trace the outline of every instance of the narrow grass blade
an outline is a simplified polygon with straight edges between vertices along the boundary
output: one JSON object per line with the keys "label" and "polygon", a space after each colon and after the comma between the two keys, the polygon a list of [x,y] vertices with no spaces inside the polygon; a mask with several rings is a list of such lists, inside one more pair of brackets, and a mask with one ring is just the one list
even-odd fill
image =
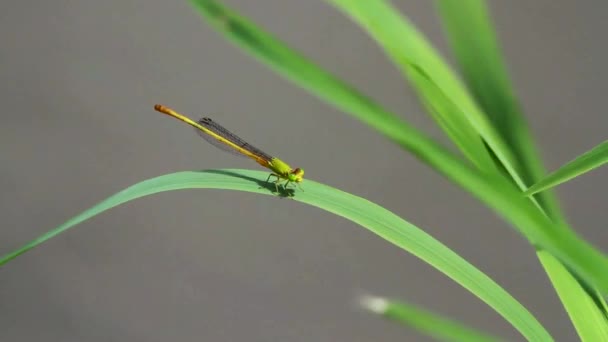
{"label": "narrow grass blade", "polygon": [[497,212],[506,220],[511,223],[529,240],[537,246],[547,249],[579,274],[588,282],[596,285],[602,294],[608,294],[608,260],[604,255],[567,229],[555,229],[557,224],[551,221],[542,213],[502,176],[480,172],[470,167],[450,152],[423,133],[398,118],[329,73],[309,61],[280,41],[216,1],[206,0],[191,0],[196,7],[208,20],[212,26],[281,74],[332,104],[371,126],[468,191]]}
{"label": "narrow grass blade", "polygon": [[600,291],[594,288],[595,292],[594,291],[594,296],[591,297],[598,303],[599,303],[598,307],[603,311],[606,318],[608,319],[608,305],[606,302],[606,301],[600,292]]}
{"label": "narrow grass blade", "polygon": [[408,138],[408,134],[417,135],[416,129],[392,113],[385,110],[379,105],[330,73],[320,68],[305,57],[294,51],[277,39],[260,29],[254,24],[223,5],[217,1],[207,0],[190,0],[193,5],[207,20],[210,25],[240,46],[251,53],[253,57],[264,63],[280,74],[307,90],[357,118],[395,141],[401,141]]}
{"label": "narrow grass blade", "polygon": [[424,70],[415,65],[410,65],[410,79],[420,93],[424,95],[422,102],[438,124],[469,160],[480,169],[486,171],[496,172],[496,167],[491,155],[482,140],[480,136],[470,124],[466,121],[460,109],[443,91]]}
{"label": "narrow grass blade", "polygon": [[[499,133],[509,146],[520,166],[520,173],[526,185],[535,183],[544,175],[545,171],[520,106],[513,91],[485,1],[481,0],[457,1],[434,0],[441,17],[444,27],[467,85],[472,94]],[[545,191],[536,196],[545,211],[554,221],[566,223],[553,192]],[[563,276],[563,266],[558,267],[551,263],[542,263],[551,280],[576,279]],[[593,297],[601,310],[605,310],[606,303],[596,292],[591,284],[585,284],[584,288],[589,290],[588,295]],[[559,293],[560,290],[566,290],[571,287],[554,284],[561,298],[570,298],[568,293]],[[585,313],[593,314],[593,311],[577,311],[577,317],[582,320],[586,320]],[[567,311],[576,311],[576,308],[568,309],[569,304],[577,305],[578,301],[564,301]],[[543,251],[537,251],[542,262],[541,254],[547,254]],[[551,272],[558,272],[554,276]]]}
{"label": "narrow grass blade", "polygon": [[582,174],[590,171],[608,162],[608,141],[605,141],[592,149],[564,165],[535,184],[525,191],[525,195],[531,195],[545,190],[558,185],[574,178]]}
{"label": "narrow grass blade", "polygon": [[438,340],[458,342],[484,342],[501,341],[502,339],[480,332],[463,324],[441,316],[437,314],[409,304],[380,297],[364,296],[361,300],[361,305],[366,309],[374,313],[413,328]]}
{"label": "narrow grass blade", "polygon": [[[536,341],[552,341],[551,337],[531,314],[518,302],[491,279],[444,245],[423,231],[389,211],[367,200],[307,179],[305,192],[295,190],[292,199],[320,208],[357,223],[391,243],[407,251],[431,265],[455,281],[485,302],[507,320],[526,338]],[[166,175],[140,182],[110,197],[15,251],[0,258],[0,266],[21,254],[78,224],[104,211],[128,201],[159,192],[191,188],[210,188],[243,191],[276,196],[271,192],[275,185],[264,182],[268,173],[246,170],[209,170],[197,172],[183,172]]]}
{"label": "narrow grass blade", "polygon": [[[601,308],[588,294],[588,293],[564,266],[548,252],[539,250],[538,255],[552,282],[578,334],[582,341],[594,342],[595,341],[608,341],[608,323],[605,315]],[[601,303],[605,303],[602,299]]]}
{"label": "narrow grass blade", "polygon": [[[474,136],[480,136],[475,147],[466,143],[455,141],[459,147],[470,150],[466,155],[483,149],[483,153],[478,152],[476,165],[487,165],[486,160],[491,159],[484,145],[486,143],[519,187],[523,189],[525,185],[518,172],[519,167],[508,146],[453,72],[422,34],[386,0],[366,1],[336,0],[327,0],[348,15],[372,36],[414,85],[425,103],[440,103],[443,110],[434,113],[441,116],[440,124],[448,122],[452,130],[458,130],[464,135],[472,137],[467,141],[475,141]],[[496,172],[495,168],[486,167],[481,169],[486,172]]]}
{"label": "narrow grass blade", "polygon": [[[449,41],[454,52],[468,88],[497,131],[513,152],[514,157],[520,167],[519,172],[526,185],[533,184],[544,175],[545,171],[520,106],[513,91],[485,1],[480,0],[454,1],[434,0],[441,17]],[[547,192],[537,197],[542,206],[551,217],[559,221],[564,221],[554,194]]]}

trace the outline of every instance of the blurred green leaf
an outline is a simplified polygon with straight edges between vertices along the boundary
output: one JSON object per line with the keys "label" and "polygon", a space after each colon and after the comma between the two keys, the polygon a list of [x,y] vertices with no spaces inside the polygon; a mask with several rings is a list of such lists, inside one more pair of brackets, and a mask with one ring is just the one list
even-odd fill
{"label": "blurred green leaf", "polygon": [[[520,106],[513,91],[485,1],[480,0],[454,1],[434,0],[439,11],[448,38],[468,87],[477,102],[512,151],[519,167],[519,173],[526,185],[534,183],[544,175],[545,171]],[[537,197],[550,216],[559,221],[564,221],[561,211],[553,194],[547,193]]]}
{"label": "blurred green leaf", "polygon": [[[378,205],[359,197],[307,179],[305,183],[305,192],[295,190],[291,199],[320,208],[355,222],[395,245],[413,254],[449,277],[489,305],[508,321],[527,338],[536,341],[551,341],[551,337],[531,314],[518,302],[491,279],[444,245],[420,229]],[[0,258],[0,266],[53,237],[94,216],[118,205],[138,198],[160,192],[181,189],[204,188],[236,190],[276,196],[271,192],[274,187],[273,183],[264,182],[268,173],[248,170],[208,170],[197,172],[181,172],[162,176],[141,182],[121,191],[30,242],[21,248]]]}
{"label": "blurred green leaf", "polygon": [[559,168],[535,184],[525,191],[525,195],[531,195],[543,191],[572,179],[582,174],[590,171],[608,162],[608,141],[605,141],[598,145],[591,150],[583,154]]}
{"label": "blurred green leaf", "polygon": [[362,306],[372,312],[405,325],[413,328],[438,340],[460,342],[479,342],[500,341],[501,339],[478,331],[463,324],[441,316],[437,314],[407,303],[379,297],[366,296],[361,299]]}

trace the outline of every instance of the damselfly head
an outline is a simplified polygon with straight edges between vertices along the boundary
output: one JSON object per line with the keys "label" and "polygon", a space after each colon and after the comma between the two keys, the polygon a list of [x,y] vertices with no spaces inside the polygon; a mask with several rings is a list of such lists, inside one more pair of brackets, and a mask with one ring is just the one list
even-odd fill
{"label": "damselfly head", "polygon": [[300,168],[296,168],[292,170],[291,170],[288,176],[289,180],[293,182],[299,183],[303,181],[304,171],[304,170]]}

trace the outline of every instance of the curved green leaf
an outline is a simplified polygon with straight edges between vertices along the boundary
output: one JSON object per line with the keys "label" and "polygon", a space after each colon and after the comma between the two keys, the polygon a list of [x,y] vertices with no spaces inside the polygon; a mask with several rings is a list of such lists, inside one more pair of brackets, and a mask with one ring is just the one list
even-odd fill
{"label": "curved green leaf", "polygon": [[460,342],[481,342],[500,341],[502,339],[478,331],[463,324],[429,311],[410,304],[380,297],[376,297],[366,296],[361,299],[362,306],[372,312],[405,325],[413,328],[438,340]]}
{"label": "curved green leaf", "polygon": [[598,145],[591,150],[583,154],[559,168],[559,169],[553,172],[525,191],[525,195],[532,195],[558,185],[574,178],[582,174],[590,171],[608,162],[608,141],[605,141]]}
{"label": "curved green leaf", "polygon": [[[528,339],[536,341],[552,341],[551,337],[531,314],[518,302],[491,279],[448,248],[417,227],[405,221],[389,211],[367,200],[307,179],[304,192],[295,190],[291,195],[294,200],[314,206],[351,220],[397,246],[411,253],[434,267],[458,283],[485,302],[500,314]],[[198,172],[181,172],[162,176],[144,181],[128,188],[110,197],[22,247],[0,259],[0,266],[21,254],[93,216],[111,208],[131,200],[159,192],[189,188],[207,188],[235,190],[272,195],[273,184],[264,183],[267,173],[247,170],[209,170]]]}

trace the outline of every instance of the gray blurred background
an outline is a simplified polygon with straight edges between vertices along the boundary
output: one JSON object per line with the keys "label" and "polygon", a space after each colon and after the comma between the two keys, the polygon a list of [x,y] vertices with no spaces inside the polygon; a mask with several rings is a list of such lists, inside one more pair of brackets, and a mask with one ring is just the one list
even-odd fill
{"label": "gray blurred background", "polygon": [[[0,5],[0,216],[0,254],[8,252],[110,195],[141,180],[176,171],[215,168],[256,168],[256,163],[219,152],[199,138],[189,127],[152,111],[154,103],[164,103],[195,118],[207,114],[270,153],[306,169],[306,176],[375,201],[425,230],[487,273],[528,307],[559,341],[576,340],[573,328],[529,246],[517,233],[481,204],[376,133],[270,72],[212,31],[185,1],[134,0],[58,1],[3,1]],[[123,205],[88,221],[11,262],[0,270],[0,341],[427,341],[426,337],[360,311],[354,303],[358,294],[371,293],[401,298],[512,340],[523,339],[502,318],[466,291],[424,263],[348,221],[293,201],[229,191],[191,190],[154,195]],[[490,2],[512,77],[549,169],[553,169],[606,138],[606,43],[608,2],[596,0],[495,1]],[[225,2],[440,140],[448,142],[422,110],[411,89],[375,45],[360,29],[323,1],[231,0]],[[573,226],[595,245],[607,252],[606,167],[559,187],[559,196]],[[426,0],[394,1],[452,61],[431,2]]]}

